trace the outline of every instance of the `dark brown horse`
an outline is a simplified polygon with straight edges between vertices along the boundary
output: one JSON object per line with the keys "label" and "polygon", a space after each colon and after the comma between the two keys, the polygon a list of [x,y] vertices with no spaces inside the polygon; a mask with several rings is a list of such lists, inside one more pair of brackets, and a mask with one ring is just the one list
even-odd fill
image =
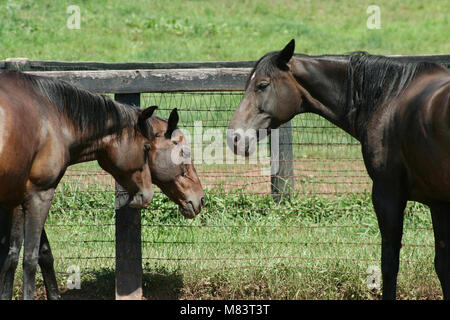
{"label": "dark brown horse", "polygon": [[[153,183],[157,185],[170,199],[179,205],[179,211],[187,218],[194,218],[200,211],[205,202],[203,189],[200,180],[192,163],[189,150],[189,146],[182,132],[176,127],[179,119],[177,109],[173,109],[168,120],[165,120],[154,116],[149,119],[149,131],[148,135],[152,140],[151,146],[148,155],[149,165]],[[60,297],[54,269],[54,261],[47,236],[44,229],[42,234],[38,262],[42,273],[48,299],[57,301]],[[23,222],[19,220],[13,222],[19,227],[14,230],[19,233],[19,229]],[[3,296],[2,299],[11,299],[11,296]],[[172,162],[172,157],[179,158]]]}
{"label": "dark brown horse", "polygon": [[[382,247],[382,261],[383,299],[395,299],[403,225],[404,210],[408,200],[418,201],[430,206],[435,237],[435,268],[442,286],[444,298],[450,300],[450,72],[440,65],[426,62],[399,62],[391,58],[360,53],[343,56],[318,56],[294,55],[295,44],[293,40],[282,51],[268,53],[260,59],[249,76],[244,95],[230,122],[230,133],[227,137],[228,144],[236,153],[248,154],[249,143],[258,139],[255,133],[251,136],[233,135],[232,130],[265,129],[277,128],[298,114],[309,112],[322,116],[360,141],[366,168],[373,182],[372,198],[381,233]],[[244,137],[244,143],[237,143]]]}
{"label": "dark brown horse", "polygon": [[[23,235],[24,245],[23,272],[23,299],[33,299],[36,267],[38,263],[41,234],[54,195],[54,191],[68,166],[77,163],[95,160],[121,184],[130,195],[129,205],[138,208],[146,207],[153,199],[153,191],[150,172],[147,162],[147,155],[151,142],[148,136],[148,120],[156,107],[151,107],[142,111],[116,102],[105,96],[94,94],[61,81],[15,72],[5,72],[0,74],[0,182],[0,236],[0,296],[10,296],[13,279]],[[23,207],[23,227],[15,225],[22,214]]]}

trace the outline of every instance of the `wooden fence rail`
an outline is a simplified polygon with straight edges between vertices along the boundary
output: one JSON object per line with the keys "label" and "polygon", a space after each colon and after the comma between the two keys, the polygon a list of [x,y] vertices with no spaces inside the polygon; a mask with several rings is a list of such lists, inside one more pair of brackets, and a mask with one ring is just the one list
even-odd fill
{"label": "wooden fence rail", "polygon": [[29,73],[47,76],[66,81],[89,90],[101,93],[137,93],[160,92],[195,91],[239,91],[243,89],[247,76],[251,69],[247,68],[218,68],[216,69],[153,69],[94,71],[26,71]]}
{"label": "wooden fence rail", "polygon": [[[256,61],[249,60],[247,61],[221,61],[199,62],[136,62],[118,63],[96,62],[76,62],[60,61],[38,60],[30,60],[26,58],[9,58],[4,60],[0,60],[0,69],[10,69],[12,65],[20,65],[20,70],[27,71],[80,71],[85,70],[89,71],[101,70],[99,71],[112,70],[128,70],[151,69],[188,69],[245,68],[252,68]],[[434,62],[444,64],[450,67],[450,54],[428,54],[426,55],[391,55],[390,57],[403,61],[408,61],[412,62],[423,61]],[[332,55],[337,59],[345,59],[346,55]],[[17,67],[12,68],[17,69]]]}
{"label": "wooden fence rail", "polygon": [[[140,105],[140,93],[159,92],[216,91],[242,91],[249,73],[256,61],[216,62],[145,63],[64,62],[58,61],[35,61],[24,58],[11,58],[4,60],[0,60],[0,70],[17,70],[64,80],[77,86],[99,93],[114,93],[116,100],[130,104]],[[119,206],[126,201],[127,196],[123,189],[116,182],[116,299],[140,299],[142,295],[141,223],[139,210]],[[290,122],[281,127],[279,133],[279,146],[277,159],[272,159],[272,193],[275,199],[279,199],[283,196],[288,196],[294,188],[293,167],[292,133]],[[390,56],[401,61],[426,61],[440,63],[450,68],[450,54],[440,54],[436,55],[398,56]],[[333,56],[337,59],[345,59],[345,56]]]}

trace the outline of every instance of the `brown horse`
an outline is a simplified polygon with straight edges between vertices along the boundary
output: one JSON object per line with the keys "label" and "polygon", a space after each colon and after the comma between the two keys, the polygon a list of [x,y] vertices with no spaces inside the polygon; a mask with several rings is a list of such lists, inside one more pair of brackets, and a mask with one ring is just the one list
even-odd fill
{"label": "brown horse", "polygon": [[176,127],[179,120],[177,109],[173,109],[167,121],[154,116],[150,119],[151,123],[152,146],[149,153],[149,164],[153,183],[157,185],[172,201],[179,205],[179,211],[187,218],[194,218],[200,211],[205,202],[203,190],[195,168],[192,163],[189,145],[181,131]]}
{"label": "brown horse", "polygon": [[[153,183],[157,185],[170,199],[179,205],[179,211],[187,218],[194,218],[200,211],[205,202],[203,189],[200,180],[192,163],[188,144],[181,131],[177,129],[177,124],[179,119],[177,109],[173,109],[168,120],[165,120],[154,116],[149,119],[149,131],[148,135],[152,138],[152,142],[148,155],[150,169]],[[48,299],[53,300],[58,300],[60,296],[54,270],[53,258],[47,236],[44,229],[42,234],[38,262],[41,270]],[[21,221],[13,221],[18,226],[22,226]],[[11,299],[11,296],[4,296],[3,299]],[[170,159],[179,156],[179,159]],[[15,231],[20,232],[17,228]]]}
{"label": "brown horse", "polygon": [[54,195],[54,191],[68,166],[77,163],[95,160],[121,184],[130,195],[129,205],[138,208],[146,207],[154,197],[147,157],[151,142],[148,136],[148,124],[146,120],[151,116],[156,107],[151,107],[142,111],[116,102],[105,96],[94,94],[61,81],[15,72],[2,72],[0,76],[0,179],[2,183],[0,187],[0,289],[1,296],[10,296],[14,271],[18,262],[18,256],[22,239],[22,228],[15,225],[14,221],[19,221],[23,210],[23,232],[24,248],[23,271],[23,299],[34,299],[35,274],[39,256],[40,240],[46,218]]}
{"label": "brown horse", "polygon": [[[318,56],[294,55],[295,44],[293,39],[282,51],[268,53],[258,61],[249,77],[243,97],[229,124],[230,133],[227,137],[228,144],[238,154],[248,154],[250,142],[260,138],[253,133],[259,129],[273,129],[288,121],[298,114],[309,112],[322,116],[360,141],[366,168],[373,182],[372,197],[381,233],[382,247],[381,261],[384,299],[395,299],[403,225],[403,212],[408,200],[420,202],[430,206],[435,237],[435,268],[442,286],[444,298],[450,300],[450,72],[438,64],[423,62],[400,62],[392,58],[359,53],[342,56]],[[233,129],[250,132],[251,136],[232,134]]]}

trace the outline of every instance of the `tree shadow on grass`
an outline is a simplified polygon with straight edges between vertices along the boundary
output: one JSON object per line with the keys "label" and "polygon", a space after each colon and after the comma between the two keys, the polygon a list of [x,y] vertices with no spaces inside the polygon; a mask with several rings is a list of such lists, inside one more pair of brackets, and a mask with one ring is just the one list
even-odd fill
{"label": "tree shadow on grass", "polygon": [[[61,296],[63,300],[115,300],[115,270],[105,268],[98,270],[92,271],[85,275],[81,280],[81,288],[70,290],[66,288],[61,291]],[[177,270],[169,271],[164,268],[160,268],[156,270],[144,270],[143,275],[143,299],[158,300],[170,300],[179,299],[184,283],[182,274]]]}

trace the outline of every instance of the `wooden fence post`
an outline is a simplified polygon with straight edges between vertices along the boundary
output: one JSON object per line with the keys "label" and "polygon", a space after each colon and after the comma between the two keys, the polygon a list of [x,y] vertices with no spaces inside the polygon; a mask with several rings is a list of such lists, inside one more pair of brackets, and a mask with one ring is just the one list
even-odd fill
{"label": "wooden fence post", "polygon": [[[291,123],[290,121],[280,126],[277,137],[275,132],[273,132],[270,139],[271,149],[271,190],[272,196],[278,203],[283,198],[288,198],[294,189],[293,153],[292,144],[292,132]],[[278,150],[274,149],[278,146]]]}
{"label": "wooden fence post", "polygon": [[[129,196],[125,190],[116,181],[115,185],[116,197],[115,237],[116,235],[116,300],[140,300],[142,297],[142,259],[141,236],[141,214],[139,209],[135,209],[124,205],[127,201]],[[140,93],[134,94],[116,94],[114,99],[120,102],[138,106],[140,105]]]}

